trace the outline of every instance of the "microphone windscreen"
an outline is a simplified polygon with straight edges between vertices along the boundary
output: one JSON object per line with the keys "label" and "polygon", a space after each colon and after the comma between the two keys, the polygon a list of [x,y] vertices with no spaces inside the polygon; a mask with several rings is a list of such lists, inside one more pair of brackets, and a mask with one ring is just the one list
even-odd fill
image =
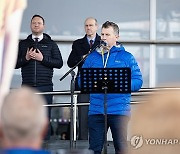
{"label": "microphone windscreen", "polygon": [[101,40],[100,41],[100,46],[107,46],[107,43],[105,41]]}

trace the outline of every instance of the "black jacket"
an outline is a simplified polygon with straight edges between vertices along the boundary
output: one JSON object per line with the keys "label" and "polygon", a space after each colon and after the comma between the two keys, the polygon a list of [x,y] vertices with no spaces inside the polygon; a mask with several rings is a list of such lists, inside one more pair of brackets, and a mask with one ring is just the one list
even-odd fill
{"label": "black jacket", "polygon": [[[74,67],[83,57],[83,56],[87,54],[90,50],[90,46],[87,39],[87,35],[86,35],[82,38],[74,41],[72,46],[72,50],[69,56],[67,63],[70,68]],[[96,36],[95,41],[92,47],[91,48],[92,49],[93,49],[100,44],[100,37],[97,33]],[[77,76],[79,75],[80,69],[81,69],[84,62],[83,60],[78,66],[78,71]],[[77,78],[76,77],[75,88],[76,90],[80,90],[78,84]]]}
{"label": "black jacket", "polygon": [[[73,67],[74,66],[82,59],[83,55],[86,55],[89,51],[90,50],[90,46],[87,40],[87,35],[86,35],[82,38],[74,41],[72,46],[72,50],[69,56],[67,63],[69,67]],[[97,33],[96,36],[95,41],[92,47],[91,48],[92,49],[96,47],[96,46],[100,44],[100,37]],[[83,62],[79,64],[78,69],[78,70],[82,67],[83,63]]]}
{"label": "black jacket", "polygon": [[17,60],[16,69],[21,68],[22,78],[22,84],[24,84],[32,86],[38,86],[53,85],[52,81],[53,73],[53,68],[59,68],[59,69],[63,66],[63,62],[61,54],[59,49],[56,43],[52,40],[50,36],[46,34],[43,34],[43,38],[42,40],[38,42],[37,47],[42,53],[43,55],[43,59],[40,63],[40,61],[32,60],[27,61],[25,57],[26,55],[27,49],[35,46],[35,43],[33,39],[32,38],[32,34],[31,34],[24,40],[20,41],[19,46],[18,58]]}

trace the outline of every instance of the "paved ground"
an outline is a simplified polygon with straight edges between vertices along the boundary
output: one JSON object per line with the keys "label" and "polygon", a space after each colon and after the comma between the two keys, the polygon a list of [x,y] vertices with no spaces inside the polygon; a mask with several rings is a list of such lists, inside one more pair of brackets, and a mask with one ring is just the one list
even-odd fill
{"label": "paved ground", "polygon": [[[60,140],[52,139],[49,141],[44,142],[43,147],[45,149],[49,150],[53,153],[62,154],[67,154],[69,149],[70,149],[70,141],[68,140]],[[76,153],[81,154],[81,153],[84,154],[90,154],[92,153],[88,151],[88,140],[77,140],[75,144],[73,145],[75,145],[74,149],[78,150],[75,152],[72,153],[74,154],[78,154]],[[113,144],[112,142],[108,142],[107,151],[108,154],[114,154],[114,149]]]}

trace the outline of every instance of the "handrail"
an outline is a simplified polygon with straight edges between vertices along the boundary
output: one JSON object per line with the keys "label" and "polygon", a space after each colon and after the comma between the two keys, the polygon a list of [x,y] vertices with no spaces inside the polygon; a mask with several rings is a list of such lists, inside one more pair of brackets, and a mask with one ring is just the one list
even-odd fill
{"label": "handrail", "polygon": [[[180,90],[180,87],[160,87],[158,88],[142,88],[138,91],[136,92],[132,92],[131,95],[133,96],[145,94],[154,92],[154,91],[169,90]],[[70,92],[70,90],[66,90],[64,91],[60,91],[46,92],[39,92],[35,94],[51,95],[68,95],[72,94]],[[79,91],[75,91],[74,94],[81,94],[81,92]]]}
{"label": "handrail", "polygon": [[[146,96],[153,93],[154,92],[165,90],[180,90],[180,87],[159,87],[157,88],[143,88],[136,92],[132,92],[131,95],[133,97],[142,96]],[[64,90],[66,91],[61,91],[45,92],[41,92],[35,94],[52,95],[71,95],[71,94],[69,90]],[[57,103],[45,105],[43,106],[52,107],[69,107],[71,105],[70,102],[67,102],[63,103]],[[82,103],[77,103],[77,106],[89,105],[89,102],[80,102]],[[142,103],[142,100],[138,101],[131,101],[131,104],[137,104]],[[74,94],[77,95],[82,93],[79,91],[75,91]]]}
{"label": "handrail", "polygon": [[[171,44],[176,45],[180,45],[180,40],[178,39],[158,39],[154,40],[150,39],[145,40],[145,39],[123,39],[119,40],[121,43],[126,44],[155,44],[160,45],[164,44],[164,45],[168,44],[167,45]],[[51,35],[51,37],[55,42],[60,43],[70,43],[72,44],[74,40],[78,39],[79,38],[83,37],[83,35],[81,36],[66,36],[60,35],[62,36]],[[24,35],[20,35],[19,41],[20,41],[26,38],[28,36]]]}
{"label": "handrail", "polygon": [[[45,105],[43,106],[50,107],[70,107],[71,104],[67,102],[68,103],[58,103]],[[85,106],[91,104],[89,102],[86,102],[82,103],[78,103],[77,106]],[[131,104],[138,104],[142,102],[139,101],[131,101]]]}

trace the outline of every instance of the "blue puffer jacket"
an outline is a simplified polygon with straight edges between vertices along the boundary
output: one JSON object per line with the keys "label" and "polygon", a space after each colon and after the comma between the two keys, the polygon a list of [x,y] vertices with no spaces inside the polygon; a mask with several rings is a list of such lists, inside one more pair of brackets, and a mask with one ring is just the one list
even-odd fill
{"label": "blue puffer jacket", "polygon": [[[139,67],[133,55],[125,50],[123,46],[117,47],[115,47],[115,46],[111,48],[109,57],[108,59],[106,68],[119,68],[127,67],[131,68],[131,91],[137,91],[141,88],[143,81],[141,72]],[[107,114],[121,115],[125,115],[130,116],[130,107],[131,95],[129,94],[107,94]],[[104,112],[104,94],[90,94],[90,98],[89,115],[98,114],[103,114]],[[82,67],[85,68],[104,68],[103,64],[102,55],[96,51],[93,51],[87,58],[84,63]],[[104,56],[105,60],[107,57],[107,52]]]}

